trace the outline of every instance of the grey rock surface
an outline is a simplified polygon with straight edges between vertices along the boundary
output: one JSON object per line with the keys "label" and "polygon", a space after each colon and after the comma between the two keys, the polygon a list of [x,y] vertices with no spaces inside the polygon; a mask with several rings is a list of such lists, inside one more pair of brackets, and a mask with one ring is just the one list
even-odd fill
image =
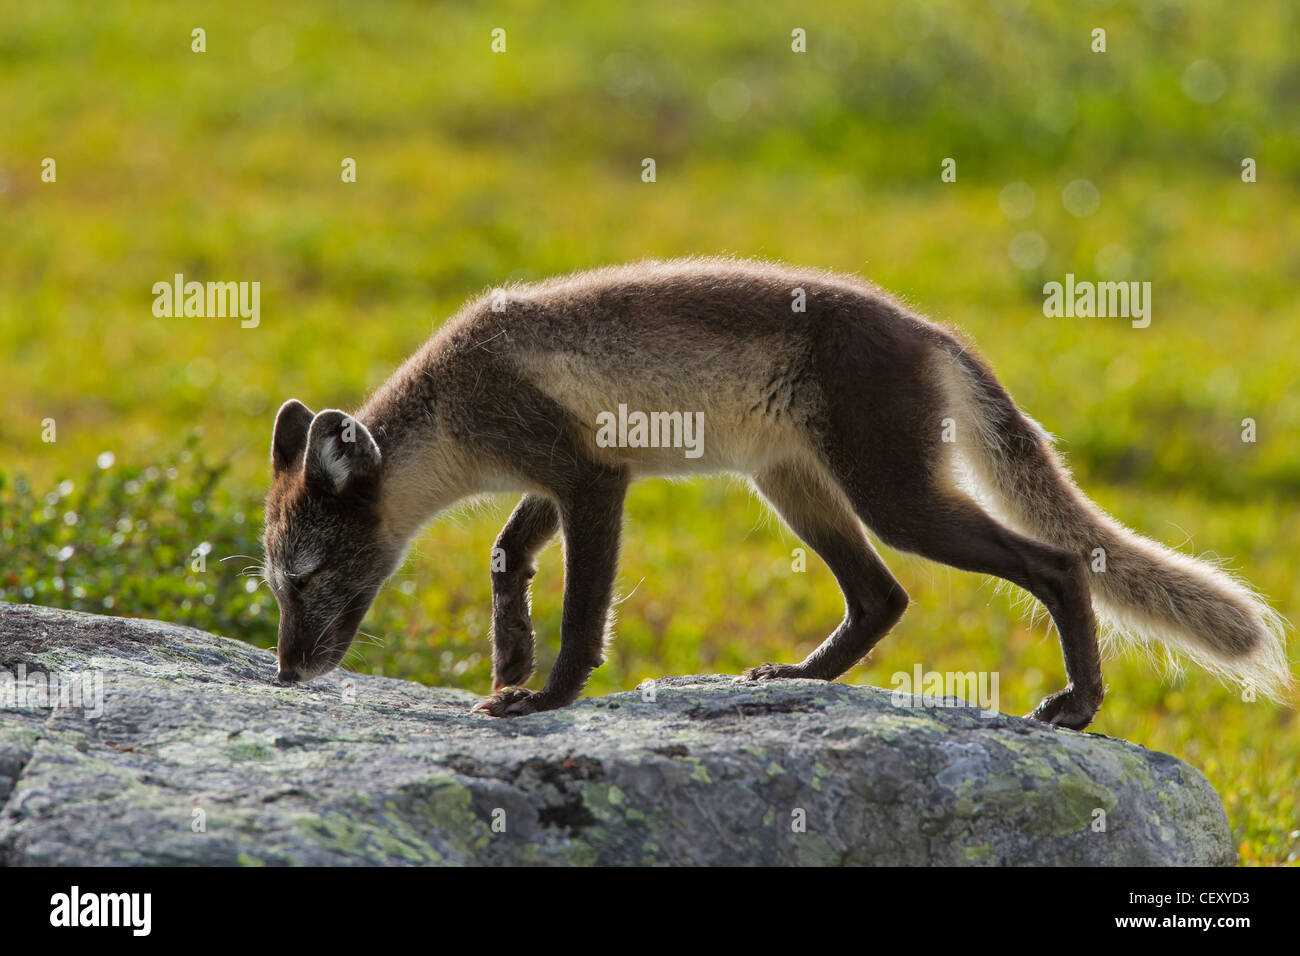
{"label": "grey rock surface", "polygon": [[[114,864],[1069,864],[1198,865],[1234,863],[1235,852],[1221,801],[1201,772],[1172,757],[1115,739],[1047,728],[1028,720],[955,707],[897,706],[888,690],[806,681],[737,685],[720,676],[656,681],[653,701],[637,691],[584,700],[566,710],[505,721],[469,714],[473,694],[339,671],[304,686],[277,686],[272,655],[239,642],[164,623],[0,603],[0,865]],[[90,700],[52,708],[40,693],[47,674],[57,674],[57,688],[88,687]]]}

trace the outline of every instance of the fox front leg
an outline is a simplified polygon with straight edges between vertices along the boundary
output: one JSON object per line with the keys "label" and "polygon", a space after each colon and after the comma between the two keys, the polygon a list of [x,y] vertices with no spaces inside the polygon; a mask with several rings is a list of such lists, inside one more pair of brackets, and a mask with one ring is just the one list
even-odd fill
{"label": "fox front leg", "polygon": [[552,500],[542,495],[525,494],[516,507],[497,538],[492,555],[492,581],[493,615],[491,629],[494,691],[525,683],[532,674],[535,666],[534,648],[535,637],[530,614],[529,583],[536,572],[535,555],[554,536],[559,526],[559,510]]}
{"label": "fox front leg", "polygon": [[602,663],[607,621],[617,567],[623,503],[628,481],[625,472],[606,469],[594,470],[582,481],[576,494],[562,498],[558,509],[565,542],[565,577],[560,651],[542,691],[531,691],[514,685],[498,691],[473,709],[498,717],[519,716],[565,706],[577,698],[591,672]]}

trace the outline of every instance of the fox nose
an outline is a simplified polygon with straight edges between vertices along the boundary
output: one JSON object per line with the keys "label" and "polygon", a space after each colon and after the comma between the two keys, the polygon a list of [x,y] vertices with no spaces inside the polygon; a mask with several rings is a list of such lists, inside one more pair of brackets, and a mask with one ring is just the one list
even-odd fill
{"label": "fox nose", "polygon": [[294,683],[298,681],[300,676],[297,670],[290,668],[281,668],[278,673],[278,680],[282,683]]}

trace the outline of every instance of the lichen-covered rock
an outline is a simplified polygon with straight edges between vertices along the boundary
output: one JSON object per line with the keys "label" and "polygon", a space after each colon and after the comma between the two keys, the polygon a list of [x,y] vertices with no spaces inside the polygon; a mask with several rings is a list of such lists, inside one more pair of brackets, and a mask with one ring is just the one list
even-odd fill
{"label": "lichen-covered rock", "polygon": [[[1203,774],[1172,757],[1109,738],[1045,728],[1028,720],[961,709],[896,705],[885,690],[805,681],[739,685],[718,676],[658,681],[651,701],[641,690],[581,701],[569,709],[505,721],[469,714],[473,694],[339,671],[304,686],[277,686],[272,655],[234,641],[167,624],[0,604],[0,864],[979,864],[1230,864],[1236,858],[1222,805]],[[49,673],[64,693],[78,674],[89,699],[52,709],[40,694]],[[14,699],[21,673],[27,701]]]}

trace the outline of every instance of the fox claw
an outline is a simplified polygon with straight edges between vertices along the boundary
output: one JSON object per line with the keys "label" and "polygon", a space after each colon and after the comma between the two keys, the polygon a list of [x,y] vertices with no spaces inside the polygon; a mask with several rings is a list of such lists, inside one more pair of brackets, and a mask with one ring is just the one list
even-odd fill
{"label": "fox claw", "polygon": [[755,667],[747,669],[742,676],[735,678],[733,682],[738,684],[752,682],[779,679],[794,679],[804,676],[797,665],[770,663],[766,663]]}
{"label": "fox claw", "polygon": [[1083,730],[1091,723],[1100,706],[1100,695],[1090,703],[1084,693],[1071,686],[1063,690],[1045,697],[1027,717],[1054,726],[1059,726],[1075,730]]}
{"label": "fox claw", "polygon": [[477,704],[471,709],[471,713],[482,713],[495,717],[506,717],[523,716],[544,709],[539,693],[518,687],[494,688],[495,693]]}

